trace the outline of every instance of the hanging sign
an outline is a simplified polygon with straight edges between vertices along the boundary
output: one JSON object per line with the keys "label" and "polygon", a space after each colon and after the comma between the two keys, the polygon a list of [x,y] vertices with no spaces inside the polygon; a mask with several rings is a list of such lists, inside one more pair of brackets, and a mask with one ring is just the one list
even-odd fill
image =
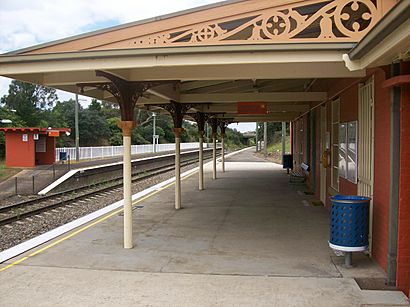
{"label": "hanging sign", "polygon": [[59,131],[55,131],[52,130],[48,131],[48,136],[53,137],[59,137],[60,133]]}
{"label": "hanging sign", "polygon": [[238,114],[249,115],[263,115],[268,113],[267,107],[267,103],[257,102],[238,102],[237,105],[237,110]]}

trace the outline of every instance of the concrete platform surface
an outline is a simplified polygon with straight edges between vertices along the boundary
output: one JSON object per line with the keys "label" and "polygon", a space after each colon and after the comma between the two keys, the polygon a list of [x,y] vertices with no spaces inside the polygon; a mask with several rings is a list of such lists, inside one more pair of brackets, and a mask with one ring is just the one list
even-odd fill
{"label": "concrete platform surface", "polygon": [[329,213],[326,208],[306,205],[311,197],[298,192],[302,187],[289,185],[286,173],[280,166],[253,156],[253,150],[249,149],[228,159],[225,173],[218,173],[219,179],[211,180],[211,169],[206,169],[206,191],[198,191],[196,174],[184,180],[182,198],[184,210],[174,211],[174,186],[161,191],[139,203],[134,213],[134,249],[125,251],[122,247],[122,215],[118,214],[68,238],[58,241],[52,246],[34,255],[30,252],[9,262],[24,260],[0,273],[0,306],[50,306],[97,305],[204,306],[359,306],[364,304],[395,305],[408,305],[406,297],[400,291],[362,291],[356,283],[353,277],[385,277],[384,272],[370,259],[363,255],[355,255],[358,266],[351,270],[344,269],[340,261],[328,247]]}

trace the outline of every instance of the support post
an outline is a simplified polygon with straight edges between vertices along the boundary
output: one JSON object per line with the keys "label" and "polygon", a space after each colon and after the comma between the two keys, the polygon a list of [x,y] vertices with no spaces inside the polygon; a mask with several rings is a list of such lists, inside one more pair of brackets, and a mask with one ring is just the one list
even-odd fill
{"label": "support post", "polygon": [[181,176],[180,157],[180,149],[181,135],[184,129],[180,128],[175,128],[173,129],[175,136],[175,209],[178,210],[182,208],[181,201]]}
{"label": "support post", "polygon": [[80,158],[79,149],[79,103],[78,94],[76,94],[75,97],[75,148],[76,156],[76,160],[78,163]]}
{"label": "support post", "polygon": [[345,252],[344,257],[345,262],[345,266],[348,268],[351,268],[353,264],[352,263],[352,252]]}
{"label": "support post", "polygon": [[199,131],[199,190],[204,190],[204,180],[203,163],[203,147],[204,135],[204,131]]}
{"label": "support post", "polygon": [[216,141],[217,135],[218,121],[216,118],[212,118],[211,121],[212,134],[213,148],[213,180],[216,180],[217,178],[217,165],[216,156],[217,158],[216,149]]}
{"label": "support post", "polygon": [[[389,210],[388,241],[387,266],[387,284],[391,286],[396,286],[397,270],[397,256],[398,234],[398,220],[400,184],[400,163],[401,159],[400,154],[401,139],[400,141],[401,127],[401,114],[400,110],[401,104],[401,87],[393,87],[391,90],[391,114],[390,143],[390,203]],[[391,75],[394,76],[400,75],[400,64],[398,63],[391,66]]]}
{"label": "support post", "polygon": [[157,144],[156,127],[156,114],[154,113],[152,113],[153,121],[153,152],[156,153],[157,151]]}
{"label": "support post", "polygon": [[225,135],[226,129],[228,125],[228,122],[226,121],[220,121],[219,123],[221,134],[221,140],[222,154],[221,152],[222,158],[222,172],[225,172],[225,145],[224,141],[225,139]]}
{"label": "support post", "polygon": [[282,122],[282,166],[284,163],[284,156],[286,152],[286,122]]}
{"label": "support post", "polygon": [[197,122],[199,138],[199,171],[198,175],[199,183],[198,181],[199,186],[199,190],[204,190],[204,184],[203,163],[203,146],[205,131],[205,123],[208,116],[207,114],[200,112],[198,112],[190,115],[195,119],[196,123]]}
{"label": "support post", "polygon": [[142,96],[145,91],[154,86],[162,84],[160,82],[150,82],[128,81],[107,72],[96,70],[96,76],[105,78],[110,82],[100,83],[81,83],[77,84],[83,93],[85,87],[91,87],[111,93],[116,99],[120,106],[121,120],[118,124],[123,134],[124,155],[123,166],[124,212],[124,248],[128,249],[133,248],[132,228],[132,206],[131,175],[131,140],[132,130],[135,126],[134,119],[134,110],[137,100]]}
{"label": "support post", "polygon": [[255,140],[256,148],[256,152],[258,152],[259,144],[258,145],[259,140],[258,129],[258,122],[256,122],[256,127]]}
{"label": "support post", "polygon": [[221,139],[222,155],[222,172],[225,172],[225,148],[224,144],[225,134],[221,134]]}
{"label": "support post", "polygon": [[267,138],[268,140],[267,135],[267,122],[264,122],[264,155],[266,159],[267,157],[267,141],[268,143]]}
{"label": "support post", "polygon": [[175,143],[176,147],[175,148],[175,209],[179,210],[182,208],[181,195],[181,180],[180,157],[180,151],[181,135],[183,131],[182,125],[183,123],[183,118],[187,111],[193,107],[189,104],[182,104],[174,102],[170,102],[172,103],[161,106],[168,111],[172,117],[174,125]]}
{"label": "support post", "polygon": [[124,248],[129,249],[133,248],[132,221],[132,196],[131,185],[132,181],[131,176],[131,140],[132,130],[134,127],[134,121],[120,121],[118,124],[119,128],[122,129],[123,139],[124,154],[123,159],[123,185],[124,207]]}

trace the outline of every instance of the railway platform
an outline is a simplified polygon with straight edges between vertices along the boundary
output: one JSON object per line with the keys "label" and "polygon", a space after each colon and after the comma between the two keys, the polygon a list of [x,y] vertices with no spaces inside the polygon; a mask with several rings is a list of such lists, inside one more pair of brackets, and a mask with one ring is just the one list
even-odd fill
{"label": "railway platform", "polygon": [[354,255],[355,268],[349,269],[343,268],[343,258],[338,257],[328,248],[329,214],[327,208],[310,205],[311,196],[303,194],[303,187],[290,185],[285,171],[278,165],[254,156],[254,149],[248,149],[226,159],[226,173],[218,172],[218,179],[212,180],[211,166],[205,168],[205,190],[199,192],[196,173],[184,178],[182,182],[183,210],[174,210],[174,185],[160,189],[134,202],[133,228],[134,249],[123,249],[122,212],[118,211],[62,236],[38,248],[0,265],[0,289],[1,305],[40,305],[61,306],[84,305],[217,306],[247,305],[268,306],[328,306],[405,305],[409,303],[401,291],[362,290],[353,278],[384,278],[385,274],[374,262],[364,255]]}

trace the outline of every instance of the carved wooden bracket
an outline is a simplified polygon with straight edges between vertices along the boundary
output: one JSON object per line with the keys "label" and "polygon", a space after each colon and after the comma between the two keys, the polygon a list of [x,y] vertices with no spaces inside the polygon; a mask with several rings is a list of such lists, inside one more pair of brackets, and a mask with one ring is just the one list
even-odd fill
{"label": "carved wooden bracket", "polygon": [[112,82],[102,83],[78,83],[77,85],[83,94],[85,87],[91,87],[106,91],[112,94],[120,105],[121,117],[122,121],[134,121],[134,109],[137,102],[138,98],[142,96],[144,92],[150,88],[165,83],[163,82],[151,82],[129,81],[123,79],[119,77],[109,73],[102,71],[96,70],[96,76],[103,77],[107,79]]}
{"label": "carved wooden bracket", "polygon": [[244,44],[288,42],[330,42],[334,41],[357,42],[367,34],[381,18],[383,14],[383,0],[312,0],[304,3],[300,1],[296,3],[273,7],[269,9],[262,9],[252,12],[235,16],[193,25],[136,38],[128,42],[135,47],[148,47],[189,45]]}

